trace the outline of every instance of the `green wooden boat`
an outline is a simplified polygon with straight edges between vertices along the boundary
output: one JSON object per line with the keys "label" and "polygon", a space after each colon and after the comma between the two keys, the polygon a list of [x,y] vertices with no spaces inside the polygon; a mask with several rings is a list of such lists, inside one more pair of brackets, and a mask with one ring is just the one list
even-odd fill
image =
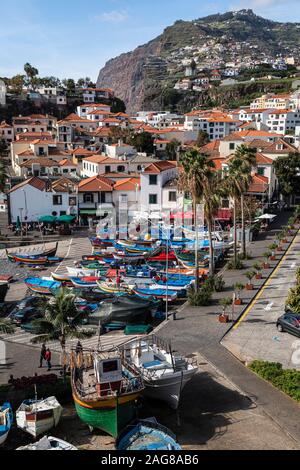
{"label": "green wooden boat", "polygon": [[132,420],[136,418],[136,403],[144,388],[143,382],[139,373],[133,372],[125,362],[120,353],[115,351],[104,353],[84,353],[77,354],[73,352],[71,358],[72,382],[73,397],[77,413],[80,419],[89,426],[91,430],[95,429],[99,429],[116,438],[119,434]]}

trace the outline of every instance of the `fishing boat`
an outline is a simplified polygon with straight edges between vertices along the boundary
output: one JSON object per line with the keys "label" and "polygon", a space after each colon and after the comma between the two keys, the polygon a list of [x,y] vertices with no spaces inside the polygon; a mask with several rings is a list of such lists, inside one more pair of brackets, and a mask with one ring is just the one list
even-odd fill
{"label": "fishing boat", "polygon": [[7,438],[13,422],[13,412],[10,403],[4,403],[0,408],[0,445],[1,445],[5,442]]}
{"label": "fishing boat", "polygon": [[21,451],[57,451],[75,451],[79,450],[76,447],[69,443],[63,440],[50,436],[44,436],[40,441],[28,445],[17,448],[16,450]]}
{"label": "fishing boat", "polygon": [[198,366],[195,357],[189,358],[174,355],[170,344],[158,337],[153,335],[146,338],[135,340],[124,345],[122,348],[126,361],[130,363],[135,370],[140,371],[145,385],[145,395],[151,398],[158,399],[168,403],[171,408],[176,409],[178,408],[182,391],[187,384],[198,370]]}
{"label": "fishing boat", "polygon": [[162,253],[158,255],[154,256],[149,256],[151,257],[147,258],[147,261],[152,262],[162,262],[166,263],[167,261],[171,262],[172,261],[177,261],[177,258],[174,252],[172,251],[171,250],[168,254],[166,253]]}
{"label": "fishing boat", "polygon": [[43,295],[52,295],[54,291],[60,288],[61,288],[61,282],[54,281],[42,279],[40,278],[28,278],[24,280],[24,281],[26,285],[32,292],[37,293]]}
{"label": "fishing boat", "polygon": [[70,277],[79,277],[95,276],[96,271],[95,269],[81,268],[77,268],[67,267],[67,271]]}
{"label": "fishing boat", "polygon": [[131,295],[125,295],[123,296],[117,297],[110,300],[106,300],[101,303],[99,307],[89,318],[89,323],[98,325],[100,321],[102,325],[112,322],[121,322],[125,324],[143,324],[148,321],[157,310],[159,306],[160,302],[154,300],[150,298],[146,299]]}
{"label": "fishing boat", "polygon": [[13,259],[14,259],[14,262],[22,264],[40,266],[48,264],[48,259],[47,257],[39,258],[32,256],[29,257],[20,255],[16,256],[16,254]]}
{"label": "fishing boat", "polygon": [[147,256],[147,252],[135,253],[126,253],[119,251],[115,253],[113,253],[113,257],[116,261],[117,260],[127,263],[130,263],[135,262],[144,261]]}
{"label": "fishing boat", "polygon": [[85,289],[79,288],[72,288],[72,293],[77,297],[85,300],[89,302],[100,302],[104,300],[109,298],[113,298],[113,294],[105,293],[96,288],[89,288]]}
{"label": "fishing boat", "polygon": [[63,409],[55,397],[50,397],[44,400],[39,400],[35,399],[23,401],[16,413],[17,426],[34,437],[37,437],[55,427],[59,424]]}
{"label": "fishing boat", "polygon": [[176,436],[167,428],[157,422],[156,418],[150,418],[138,421],[127,427],[119,436],[116,443],[116,449],[120,451],[160,451],[165,450],[170,451],[174,450],[178,451],[182,449],[176,440]]}
{"label": "fishing boat", "polygon": [[100,281],[97,282],[98,287],[102,292],[112,294],[128,293],[131,290],[126,286],[119,286],[115,283],[112,283]]}
{"label": "fishing boat", "polygon": [[70,275],[67,273],[63,274],[55,273],[51,273],[51,276],[53,280],[58,282],[65,283],[69,283],[70,281]]}
{"label": "fishing boat", "polygon": [[162,300],[166,302],[173,302],[177,299],[178,295],[177,291],[162,289],[152,288],[154,289],[146,288],[133,288],[133,292],[137,295],[143,298],[146,298],[153,297],[157,299]]}
{"label": "fishing boat", "polygon": [[99,237],[93,237],[91,238],[90,239],[91,243],[93,247],[112,247],[113,245],[114,240],[98,238]]}
{"label": "fishing boat", "polygon": [[93,288],[97,287],[97,284],[100,280],[101,282],[101,277],[97,276],[85,276],[85,277],[78,278],[80,277],[74,278],[76,277],[71,277],[70,280],[73,286],[79,288]]}
{"label": "fishing boat", "polygon": [[14,262],[15,261],[14,257],[19,257],[20,255],[26,258],[33,258],[31,257],[40,258],[44,258],[53,257],[56,255],[58,246],[58,243],[56,243],[55,247],[51,249],[47,250],[46,250],[43,252],[32,253],[28,254],[24,253],[9,253],[6,249],[6,253],[7,257],[9,260]]}
{"label": "fishing boat", "polygon": [[71,372],[73,397],[77,413],[80,419],[89,426],[91,430],[95,429],[99,429],[116,438],[120,433],[134,418],[136,414],[136,402],[144,390],[143,382],[139,370],[132,371],[123,359],[121,354],[117,351],[92,353],[83,351],[83,353],[79,355],[74,352],[71,355]]}

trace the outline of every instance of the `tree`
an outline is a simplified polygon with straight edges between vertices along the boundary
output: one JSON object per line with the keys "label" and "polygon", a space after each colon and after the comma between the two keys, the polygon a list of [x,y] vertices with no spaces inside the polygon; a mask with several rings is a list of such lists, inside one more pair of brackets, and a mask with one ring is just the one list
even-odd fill
{"label": "tree", "polygon": [[10,86],[10,90],[12,93],[20,95],[22,93],[23,87],[25,83],[25,75],[17,74],[19,75],[17,75],[13,77],[8,81],[8,85]]}
{"label": "tree", "polygon": [[61,85],[61,81],[59,78],[52,76],[48,76],[50,77],[44,77],[39,79],[39,84],[47,88],[51,88],[60,87]]}
{"label": "tree", "polygon": [[170,160],[177,160],[178,154],[178,150],[180,146],[180,142],[175,139],[174,139],[166,145],[166,153],[169,161]]}
{"label": "tree", "polygon": [[13,334],[15,330],[13,326],[8,320],[0,318],[0,333],[3,334]]}
{"label": "tree", "polygon": [[200,130],[198,134],[197,141],[197,147],[201,148],[209,142],[209,137],[208,133],[202,130]]}
{"label": "tree", "polygon": [[27,62],[24,66],[24,70],[26,74],[27,78],[27,84],[31,86],[33,90],[36,88],[37,82],[37,77],[39,73],[38,69],[32,66],[28,63]]}
{"label": "tree", "polygon": [[88,313],[82,312],[78,312],[75,302],[76,296],[70,293],[65,289],[60,289],[53,300],[47,301],[43,307],[45,312],[44,318],[36,320],[32,323],[37,327],[40,332],[41,333],[30,341],[33,343],[46,343],[52,341],[59,340],[63,355],[65,355],[66,339],[84,339],[93,336],[94,332],[93,330],[84,330],[80,327],[83,321],[88,315]]}
{"label": "tree", "polygon": [[120,98],[114,97],[111,103],[111,112],[114,113],[120,113],[118,112],[125,113],[126,111],[126,106],[124,102]]}
{"label": "tree", "polygon": [[292,195],[300,193],[300,174],[299,170],[300,166],[300,153],[290,153],[288,157],[280,157],[274,161],[274,167],[276,175],[278,179],[281,193],[288,201],[290,203]]}
{"label": "tree", "polygon": [[[204,215],[208,228],[210,247],[209,246],[210,254],[210,275],[212,276],[214,272],[214,253],[212,237],[213,225],[213,220],[220,204],[220,199],[221,175],[216,172],[214,162],[208,159],[206,155],[201,153],[196,148],[183,155],[181,161],[183,169],[180,179],[180,186],[189,191],[193,199],[195,227],[195,231],[197,231],[197,205],[203,203],[204,205]],[[196,255],[195,259],[196,269],[196,292],[199,288],[199,259],[198,248],[196,245]]]}
{"label": "tree", "polygon": [[138,133],[133,136],[131,144],[136,148],[138,152],[143,152],[149,154],[153,154],[154,150],[154,139],[152,135],[150,133],[146,132],[141,132],[143,133]]}
{"label": "tree", "polygon": [[76,84],[75,86],[75,81],[73,79],[69,78],[70,79],[64,79],[62,82],[62,83],[66,89],[69,94],[74,94],[75,92]]}
{"label": "tree", "polygon": [[0,192],[4,192],[6,184],[6,183],[8,176],[6,171],[6,167],[4,161],[2,160],[0,160]]}
{"label": "tree", "polygon": [[235,154],[235,158],[239,159],[242,163],[240,170],[242,174],[244,189],[241,194],[240,201],[241,209],[242,231],[242,253],[244,258],[246,258],[246,244],[245,221],[245,204],[244,197],[245,199],[245,194],[249,189],[252,179],[251,173],[253,168],[256,164],[256,150],[245,145],[240,145],[236,150]]}

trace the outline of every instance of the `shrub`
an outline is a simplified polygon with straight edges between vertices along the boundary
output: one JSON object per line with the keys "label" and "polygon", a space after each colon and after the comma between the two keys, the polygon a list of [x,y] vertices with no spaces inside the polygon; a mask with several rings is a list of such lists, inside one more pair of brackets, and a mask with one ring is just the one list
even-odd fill
{"label": "shrub", "polygon": [[224,298],[220,300],[219,303],[223,308],[223,313],[225,316],[228,307],[232,305],[232,298]]}
{"label": "shrub", "polygon": [[194,287],[191,287],[188,292],[188,298],[190,305],[194,307],[203,306],[208,306],[211,304],[212,296],[212,291],[206,287],[204,286],[197,291],[196,291]]}
{"label": "shrub", "polygon": [[289,293],[287,298],[286,305],[288,305],[291,311],[295,313],[300,314],[300,286],[299,284],[294,288],[290,289]]}
{"label": "shrub", "polygon": [[233,260],[229,261],[227,265],[227,268],[230,270],[242,270],[244,268],[244,264],[242,262],[240,258],[238,258],[236,262]]}
{"label": "shrub", "polygon": [[257,361],[252,362],[249,368],[254,372],[269,382],[292,398],[299,402],[300,402],[300,371],[292,369],[284,370],[281,363],[274,363],[262,361],[257,360]]}
{"label": "shrub", "polygon": [[218,292],[222,292],[224,290],[225,286],[225,282],[222,276],[217,276],[215,279],[215,291]]}

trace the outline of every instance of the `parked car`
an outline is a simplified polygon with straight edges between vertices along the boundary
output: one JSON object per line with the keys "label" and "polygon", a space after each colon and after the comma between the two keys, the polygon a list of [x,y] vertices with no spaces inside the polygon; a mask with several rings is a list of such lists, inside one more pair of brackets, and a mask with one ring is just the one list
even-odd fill
{"label": "parked car", "polygon": [[298,337],[300,337],[300,314],[295,314],[288,312],[290,313],[286,313],[279,318],[278,317],[277,324],[277,328],[279,332],[287,332]]}
{"label": "parked car", "polygon": [[[24,323],[21,325],[21,329],[26,332],[34,335],[38,335],[42,333],[43,333],[42,329],[37,325],[31,322],[26,322],[28,323]],[[36,318],[32,319],[35,320]]]}

